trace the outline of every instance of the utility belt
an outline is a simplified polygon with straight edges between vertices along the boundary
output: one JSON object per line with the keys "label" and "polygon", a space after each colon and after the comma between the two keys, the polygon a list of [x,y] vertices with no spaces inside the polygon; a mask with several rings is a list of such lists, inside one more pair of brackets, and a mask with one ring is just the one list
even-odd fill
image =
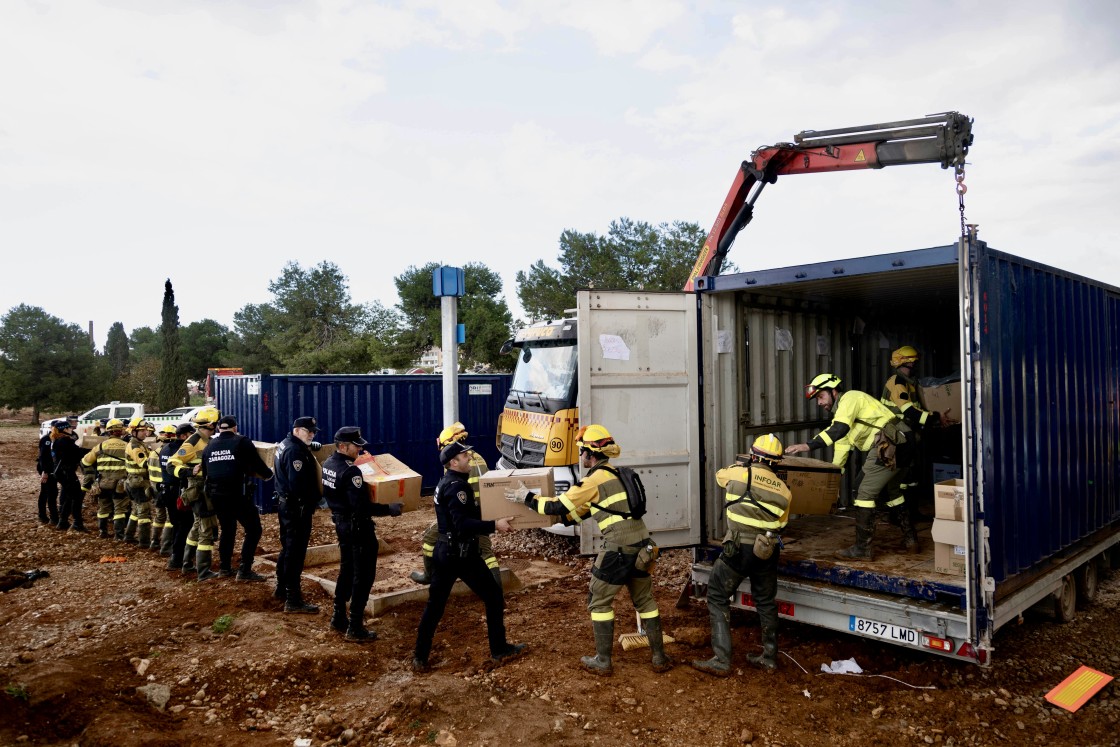
{"label": "utility belt", "polygon": [[442,542],[447,544],[451,554],[453,557],[466,558],[479,556],[479,537],[475,535],[465,539],[459,538],[455,535],[442,532],[438,534],[437,543]]}
{"label": "utility belt", "polygon": [[605,542],[603,548],[607,552],[620,552],[626,554],[636,554],[651,541],[647,539],[643,539],[631,544],[625,545],[609,542]]}

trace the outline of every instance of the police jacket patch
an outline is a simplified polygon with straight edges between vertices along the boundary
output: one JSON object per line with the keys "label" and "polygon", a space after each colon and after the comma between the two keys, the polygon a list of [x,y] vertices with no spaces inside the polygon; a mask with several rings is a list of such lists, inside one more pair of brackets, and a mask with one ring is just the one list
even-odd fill
{"label": "police jacket patch", "polygon": [[301,460],[294,460],[292,464],[293,468],[298,472],[302,469],[303,464]]}
{"label": "police jacket patch", "polygon": [[457,493],[457,497],[460,502],[467,505],[468,499],[468,493],[464,491],[460,491]]}
{"label": "police jacket patch", "polygon": [[355,488],[359,488],[363,485],[363,479],[360,475],[352,478],[352,482]]}

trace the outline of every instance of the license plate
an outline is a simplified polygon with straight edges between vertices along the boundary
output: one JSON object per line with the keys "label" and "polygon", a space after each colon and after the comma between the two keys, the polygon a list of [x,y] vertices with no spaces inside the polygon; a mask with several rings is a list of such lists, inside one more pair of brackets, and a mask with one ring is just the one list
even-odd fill
{"label": "license plate", "polygon": [[849,631],[880,638],[894,642],[918,646],[919,635],[916,630],[875,621],[855,616],[850,616],[849,625]]}

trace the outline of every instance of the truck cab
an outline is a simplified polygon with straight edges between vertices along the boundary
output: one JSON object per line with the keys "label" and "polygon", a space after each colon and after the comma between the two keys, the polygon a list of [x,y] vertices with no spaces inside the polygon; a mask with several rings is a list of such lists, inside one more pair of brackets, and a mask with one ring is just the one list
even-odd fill
{"label": "truck cab", "polygon": [[[92,433],[96,425],[103,419],[120,419],[126,423],[135,417],[141,416],[145,414],[143,403],[124,403],[115,401],[93,408],[79,415],[78,422],[75,432],[79,437]],[[41,437],[50,432],[52,420],[41,421],[40,432]]]}

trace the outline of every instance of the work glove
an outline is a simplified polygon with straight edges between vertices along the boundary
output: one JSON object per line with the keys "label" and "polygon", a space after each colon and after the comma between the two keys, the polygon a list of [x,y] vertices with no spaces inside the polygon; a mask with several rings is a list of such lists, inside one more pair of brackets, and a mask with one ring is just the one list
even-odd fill
{"label": "work glove", "polygon": [[317,441],[313,441],[308,445],[309,449],[315,452],[319,451],[322,447],[321,443]]}
{"label": "work glove", "polygon": [[525,503],[530,499],[535,496],[520,480],[516,488],[509,488],[505,489],[504,493],[506,500],[515,503]]}
{"label": "work glove", "polygon": [[387,505],[389,512],[389,516],[393,517],[397,517],[401,515],[403,508],[403,504],[399,502],[395,502]]}

